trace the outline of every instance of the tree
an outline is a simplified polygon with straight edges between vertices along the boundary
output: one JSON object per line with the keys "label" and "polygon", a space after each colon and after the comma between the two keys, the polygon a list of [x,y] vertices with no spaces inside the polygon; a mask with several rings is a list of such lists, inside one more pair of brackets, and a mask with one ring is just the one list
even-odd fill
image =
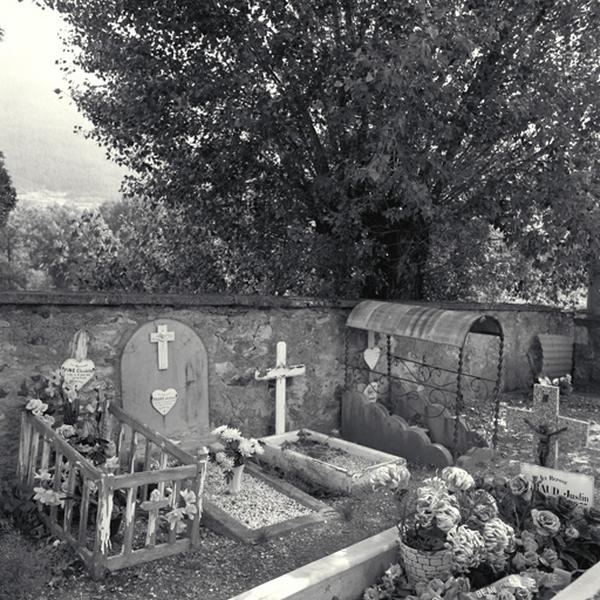
{"label": "tree", "polygon": [[570,290],[581,284],[589,260],[600,251],[598,163],[599,131],[600,5],[592,0],[540,0],[475,2],[471,0],[369,0],[261,1],[131,0],[126,3],[102,0],[39,0],[61,12],[72,27],[69,43],[78,49],[74,60],[91,78],[70,88],[76,103],[95,125],[93,136],[134,173],[127,183],[128,194],[140,197],[150,210],[157,206],[184,215],[178,237],[192,241],[201,235],[203,247],[190,258],[188,244],[179,249],[189,285],[198,290],[207,282],[194,276],[194,265],[225,259],[235,268],[226,279],[229,288],[283,293],[311,292],[413,298],[444,296],[431,265],[461,272],[479,255],[488,263],[490,231],[521,259],[545,274],[556,289]]}

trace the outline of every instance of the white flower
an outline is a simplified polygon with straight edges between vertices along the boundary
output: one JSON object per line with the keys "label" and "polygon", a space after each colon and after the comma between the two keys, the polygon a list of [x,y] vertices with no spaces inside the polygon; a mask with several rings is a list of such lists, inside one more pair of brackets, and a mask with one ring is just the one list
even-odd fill
{"label": "white flower", "polygon": [[52,475],[49,471],[45,469],[41,469],[40,471],[35,474],[34,479],[39,480],[42,482],[52,480]]}
{"label": "white flower", "polygon": [[43,488],[44,487],[34,487],[33,491],[35,492],[34,496],[34,500],[46,505],[53,506],[64,506],[64,502],[66,495],[60,492]]}
{"label": "white flower", "polygon": [[238,429],[234,428],[227,427],[220,434],[221,439],[225,442],[231,442],[242,439],[241,433]]}
{"label": "white flower", "polygon": [[264,449],[262,445],[261,445],[259,441],[253,438],[250,438],[250,443],[252,444],[254,452],[256,455],[260,455],[264,454]]}
{"label": "white flower", "polygon": [[226,456],[222,461],[220,464],[221,469],[224,471],[229,471],[233,470],[234,466],[234,459],[228,456]]}
{"label": "white flower", "polygon": [[51,415],[47,414],[42,414],[39,418],[50,427],[52,427],[53,426],[55,422],[55,418]]}
{"label": "white flower", "polygon": [[238,449],[239,453],[244,457],[248,458],[254,455],[255,451],[255,448],[251,440],[243,438],[239,440]]}
{"label": "white flower", "polygon": [[475,482],[472,476],[466,471],[458,467],[449,466],[444,468],[441,472],[441,477],[444,481],[451,492],[461,491],[465,491],[473,487]]}
{"label": "white flower", "polygon": [[151,493],[149,499],[152,502],[157,502],[161,500],[162,498],[161,492],[158,489],[154,489]]}
{"label": "white flower", "polygon": [[187,490],[182,490],[180,491],[180,495],[186,504],[195,504],[196,502],[196,494],[192,490],[186,489]]}
{"label": "white flower", "polygon": [[48,408],[48,404],[44,403],[39,399],[30,399],[26,405],[25,408],[37,416],[41,416]]}
{"label": "white flower", "polygon": [[104,464],[104,468],[108,470],[116,470],[119,466],[119,461],[120,463],[118,456],[113,456],[115,457],[107,458]]}
{"label": "white flower", "polygon": [[215,455],[215,462],[220,465],[226,458],[226,454],[222,451],[218,451]]}
{"label": "white flower", "polygon": [[67,439],[76,435],[76,431],[74,425],[64,424],[60,426],[56,430],[59,435],[65,439]]}
{"label": "white flower", "polygon": [[221,425],[213,430],[211,433],[212,435],[219,436],[228,428],[227,425]]}

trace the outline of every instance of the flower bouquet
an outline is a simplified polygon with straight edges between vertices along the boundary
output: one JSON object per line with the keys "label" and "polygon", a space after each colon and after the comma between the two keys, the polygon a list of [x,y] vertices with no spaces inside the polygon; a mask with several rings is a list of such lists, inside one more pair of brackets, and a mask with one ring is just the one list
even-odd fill
{"label": "flower bouquet", "polygon": [[213,430],[211,434],[215,435],[219,444],[219,449],[210,453],[210,460],[216,464],[222,471],[226,482],[229,484],[231,493],[236,493],[240,491],[243,467],[247,460],[254,456],[262,454],[264,451],[259,441],[253,438],[244,438],[238,429],[224,425]]}
{"label": "flower bouquet", "polygon": [[99,400],[100,390],[104,390],[107,396],[111,394],[110,384],[95,377],[78,390],[73,386],[65,382],[60,370],[54,370],[49,377],[39,376],[35,378],[33,388],[27,392],[29,396],[24,408],[42,420],[53,429],[68,443],[97,466],[104,468],[113,473],[118,466],[115,443],[111,440],[104,413],[106,406],[101,406]]}
{"label": "flower bouquet", "polygon": [[[371,475],[373,487],[385,487],[396,492],[400,501],[400,550],[402,578],[395,577],[393,586],[389,575],[379,584],[368,589],[370,595],[364,598],[380,600],[409,597],[428,600],[482,598],[493,600],[547,600],[570,583],[573,578],[600,561],[600,512],[593,508],[585,508],[563,497],[549,497],[542,492],[538,485],[518,476],[510,480],[500,477],[475,478],[458,467],[447,467],[413,491],[407,491],[410,474],[404,467],[394,465],[379,469]],[[478,590],[476,594],[465,591],[464,577],[470,590]],[[408,588],[410,592],[400,594],[398,590]]]}

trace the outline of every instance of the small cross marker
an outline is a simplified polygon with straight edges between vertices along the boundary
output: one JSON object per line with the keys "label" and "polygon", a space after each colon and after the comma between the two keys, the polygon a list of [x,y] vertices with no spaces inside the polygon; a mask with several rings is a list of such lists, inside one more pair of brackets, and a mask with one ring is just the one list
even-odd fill
{"label": "small cross marker", "polygon": [[157,325],[157,332],[150,333],[150,343],[157,343],[158,355],[158,370],[166,370],[168,367],[168,342],[175,341],[175,332],[167,330],[167,325]]}
{"label": "small cross marker", "polygon": [[286,366],[286,343],[282,341],[277,343],[276,356],[276,367],[272,369],[256,369],[255,374],[255,380],[276,380],[276,396],[275,419],[275,434],[277,435],[285,432],[285,419],[286,405],[285,401],[286,383],[286,378],[305,374],[305,365]]}
{"label": "small cross marker", "polygon": [[571,446],[587,447],[589,430],[588,422],[561,416],[559,412],[559,388],[555,386],[549,386],[535,383],[534,389],[532,410],[511,407],[507,407],[507,427],[509,434],[520,433],[535,435],[532,426],[537,428],[541,425],[545,425],[549,433],[556,433],[546,441],[549,443],[548,461],[545,466],[556,468],[558,457],[559,443],[566,442]]}
{"label": "small cross marker", "polygon": [[146,546],[154,546],[156,541],[157,521],[158,523],[159,513],[160,509],[170,506],[170,500],[161,496],[163,495],[161,493],[158,489],[154,489],[150,495],[150,499],[141,503],[140,507],[144,510],[148,512],[148,519],[146,541]]}

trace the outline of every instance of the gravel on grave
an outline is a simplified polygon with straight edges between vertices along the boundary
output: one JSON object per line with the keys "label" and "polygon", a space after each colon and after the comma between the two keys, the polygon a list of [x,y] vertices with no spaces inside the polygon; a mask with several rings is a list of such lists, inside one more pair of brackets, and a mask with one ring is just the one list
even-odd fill
{"label": "gravel on grave", "polygon": [[355,473],[378,464],[377,461],[358,456],[345,452],[345,453],[337,455],[327,459],[326,462],[331,465],[345,470],[350,473]]}
{"label": "gravel on grave", "polygon": [[209,464],[205,486],[205,498],[251,529],[257,529],[306,515],[311,514],[313,510],[305,506],[245,471],[243,471],[241,489],[235,496],[228,493],[228,487],[221,470]]}

